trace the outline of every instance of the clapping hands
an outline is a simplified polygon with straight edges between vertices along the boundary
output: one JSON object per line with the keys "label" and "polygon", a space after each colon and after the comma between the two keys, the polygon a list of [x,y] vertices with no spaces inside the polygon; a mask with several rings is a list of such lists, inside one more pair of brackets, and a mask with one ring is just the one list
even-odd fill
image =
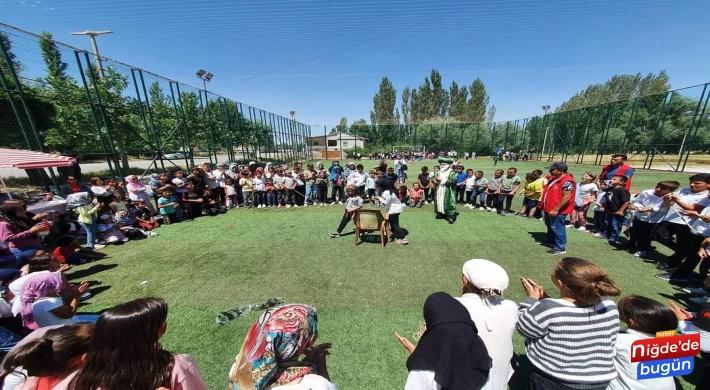
{"label": "clapping hands", "polygon": [[527,296],[537,300],[540,300],[548,297],[543,287],[535,282],[531,279],[520,277],[521,284],[522,284],[526,292]]}

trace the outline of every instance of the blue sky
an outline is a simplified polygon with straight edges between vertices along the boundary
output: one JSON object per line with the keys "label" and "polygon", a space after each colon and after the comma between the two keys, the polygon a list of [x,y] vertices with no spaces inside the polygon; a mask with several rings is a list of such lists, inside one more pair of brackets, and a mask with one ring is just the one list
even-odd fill
{"label": "blue sky", "polygon": [[[69,35],[75,30],[113,30],[114,34],[98,38],[102,55],[193,85],[199,85],[194,72],[201,67],[216,74],[208,88],[225,96],[285,116],[294,109],[299,121],[309,124],[336,124],[341,116],[367,119],[382,76],[388,76],[400,94],[404,86],[417,87],[433,67],[441,70],[447,88],[452,80],[468,85],[478,76],[485,82],[493,104],[498,108],[496,120],[518,119],[539,114],[544,103],[554,107],[591,83],[602,82],[617,73],[647,73],[667,69],[674,88],[710,82],[710,29],[707,22],[710,6],[708,0],[360,0],[143,0],[0,0],[0,21],[37,33],[48,30],[58,40],[89,50],[89,38]],[[16,55],[35,57],[20,50]]]}

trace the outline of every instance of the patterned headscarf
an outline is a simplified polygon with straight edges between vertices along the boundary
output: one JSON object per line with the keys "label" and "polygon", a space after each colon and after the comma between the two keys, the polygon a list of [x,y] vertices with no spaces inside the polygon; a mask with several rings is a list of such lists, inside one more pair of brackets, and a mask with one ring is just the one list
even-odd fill
{"label": "patterned headscarf", "polygon": [[62,276],[57,272],[51,272],[49,273],[40,273],[31,277],[22,285],[20,298],[22,306],[21,312],[21,316],[24,326],[30,329],[35,330],[39,328],[32,313],[32,304],[39,299],[46,297],[50,290],[59,290],[63,284]]}
{"label": "patterned headscarf", "polygon": [[[132,186],[137,189],[145,188],[145,185],[139,180],[138,179],[136,175],[130,175],[125,177],[125,180],[128,187],[128,185]],[[136,177],[135,181],[132,177]]]}
{"label": "patterned headscarf", "polygon": [[316,309],[310,306],[301,304],[289,304],[265,311],[251,327],[233,366],[230,371],[230,390],[262,390],[269,386],[277,386],[289,383],[316,371],[315,367],[309,364],[291,360],[305,353],[313,344],[317,337],[317,318]]}

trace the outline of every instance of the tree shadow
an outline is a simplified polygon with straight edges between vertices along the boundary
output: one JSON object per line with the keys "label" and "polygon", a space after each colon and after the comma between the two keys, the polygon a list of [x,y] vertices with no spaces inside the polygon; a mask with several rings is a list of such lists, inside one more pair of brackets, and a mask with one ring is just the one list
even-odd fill
{"label": "tree shadow", "polygon": [[112,269],[117,267],[117,264],[96,264],[87,268],[74,271],[66,275],[67,280],[81,280],[91,275],[97,274],[97,273]]}

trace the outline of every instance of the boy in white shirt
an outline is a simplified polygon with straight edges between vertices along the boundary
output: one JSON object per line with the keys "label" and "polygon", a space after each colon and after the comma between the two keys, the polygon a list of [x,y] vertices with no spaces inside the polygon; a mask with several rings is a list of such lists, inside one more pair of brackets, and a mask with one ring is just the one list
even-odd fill
{"label": "boy in white shirt", "polygon": [[339,238],[342,232],[348,223],[352,220],[355,211],[362,209],[363,205],[363,200],[357,193],[356,187],[352,185],[348,185],[346,191],[348,197],[345,204],[345,212],[337,229],[336,232],[330,233],[330,238]]}
{"label": "boy in white shirt", "polygon": [[634,211],[634,217],[631,229],[630,244],[635,250],[634,257],[645,258],[655,232],[659,223],[663,221],[666,215],[668,206],[664,204],[664,196],[677,190],[680,185],[677,181],[663,181],[658,183],[654,190],[646,190],[636,196],[633,200],[629,208]]}
{"label": "boy in white shirt", "polygon": [[[669,207],[664,220],[668,230],[676,235],[676,241],[674,254],[669,260],[665,268],[667,270],[678,267],[684,259],[686,259],[691,249],[693,237],[691,232],[690,225],[695,221],[696,217],[692,215],[684,215],[683,210],[700,212],[708,203],[708,190],[710,187],[710,173],[698,173],[689,178],[690,186],[664,196],[665,204]],[[667,280],[669,279],[664,279],[657,275],[660,279]]]}

